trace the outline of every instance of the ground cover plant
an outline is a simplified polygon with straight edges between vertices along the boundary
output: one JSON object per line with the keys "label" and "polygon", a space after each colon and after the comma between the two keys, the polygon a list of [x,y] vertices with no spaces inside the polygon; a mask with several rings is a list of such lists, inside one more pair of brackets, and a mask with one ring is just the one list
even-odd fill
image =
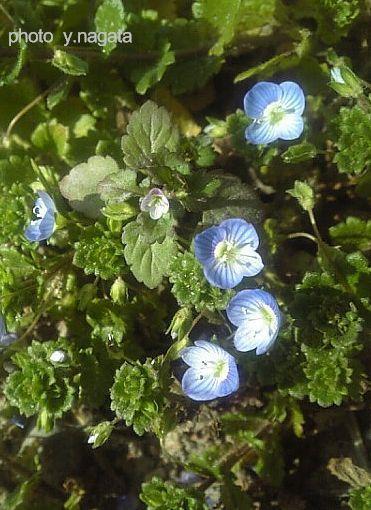
{"label": "ground cover plant", "polygon": [[369,0],[5,0],[0,2],[0,321],[0,507],[5,510],[157,510],[256,509],[307,510],[371,510],[371,479],[368,454],[371,438],[369,402],[371,250],[370,190],[371,132],[370,36],[371,6]]}

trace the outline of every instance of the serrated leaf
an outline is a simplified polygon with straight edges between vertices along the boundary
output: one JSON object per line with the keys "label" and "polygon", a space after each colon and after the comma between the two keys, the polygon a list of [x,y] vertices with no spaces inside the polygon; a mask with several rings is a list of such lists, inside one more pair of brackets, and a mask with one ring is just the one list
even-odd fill
{"label": "serrated leaf", "polygon": [[111,157],[93,156],[86,162],[76,166],[60,181],[59,185],[62,195],[69,200],[72,207],[78,211],[82,212],[90,217],[96,218],[100,214],[100,210],[103,205],[98,192],[98,184],[108,175],[118,172],[119,169],[117,164]]}
{"label": "serrated leaf", "polygon": [[74,76],[83,76],[87,74],[89,67],[87,62],[76,56],[61,50],[56,50],[53,57],[52,61],[52,65],[56,67],[66,74]]}
{"label": "serrated leaf", "polygon": [[168,274],[171,262],[176,253],[177,249],[171,230],[171,225],[165,217],[158,221],[152,220],[144,216],[140,215],[136,221],[130,223],[125,227],[123,235],[123,241],[126,246],[124,252],[125,258],[137,280],[144,283],[148,288],[155,288],[161,283],[163,276]]}
{"label": "serrated leaf", "polygon": [[19,50],[15,64],[6,65],[2,67],[0,74],[0,87],[13,83],[19,75],[25,63],[26,58],[27,46],[26,42],[21,38],[19,42]]}
{"label": "serrated leaf", "polygon": [[67,97],[69,92],[72,85],[72,81],[69,77],[65,77],[64,79],[60,81],[52,88],[47,97],[47,106],[49,110],[51,110]]}
{"label": "serrated leaf", "polygon": [[134,170],[128,169],[124,169],[107,177],[98,184],[98,191],[105,202],[112,204],[122,203],[133,195],[142,193],[137,183],[137,174]]}
{"label": "serrated leaf", "polygon": [[175,55],[171,49],[171,43],[165,43],[160,50],[161,52],[161,56],[156,62],[149,65],[137,65],[131,74],[131,78],[134,83],[136,83],[136,91],[140,94],[145,94],[148,90],[150,88],[160,82],[168,67],[175,62]]}
{"label": "serrated leaf", "polygon": [[153,101],[147,101],[140,109],[133,113],[127,128],[127,134],[122,137],[122,149],[124,153],[124,160],[129,168],[140,169],[151,167],[155,164],[156,156],[161,150],[165,148],[172,152],[176,150],[179,139],[179,134],[178,130],[172,123],[171,117],[165,108],[157,106]]}
{"label": "serrated leaf", "polygon": [[[97,10],[95,17],[95,23],[96,31],[107,34],[110,32],[114,32],[125,31],[126,27],[125,18],[125,14],[123,4],[121,0],[104,0]],[[103,53],[109,55],[114,50],[118,43],[112,41],[108,41],[102,48]]]}
{"label": "serrated leaf", "polygon": [[306,211],[312,210],[315,204],[315,199],[314,192],[310,185],[305,182],[301,181],[295,181],[293,189],[287,190],[288,194],[297,199],[301,207]]}
{"label": "serrated leaf", "polygon": [[329,229],[330,234],[335,243],[337,243],[343,246],[366,251],[371,249],[371,220],[367,221],[354,217],[348,217],[346,221],[334,226]]}
{"label": "serrated leaf", "polygon": [[216,30],[219,35],[219,38],[210,51],[211,54],[220,55],[223,53],[224,46],[231,42],[234,36],[235,30],[239,22],[239,13],[241,5],[241,0],[199,0],[193,4],[193,11],[196,17],[207,20]]}
{"label": "serrated leaf", "polygon": [[301,162],[306,161],[313,158],[317,155],[317,151],[316,147],[312,144],[308,142],[304,142],[299,144],[291,146],[283,153],[280,155],[285,163],[292,163],[292,164]]}

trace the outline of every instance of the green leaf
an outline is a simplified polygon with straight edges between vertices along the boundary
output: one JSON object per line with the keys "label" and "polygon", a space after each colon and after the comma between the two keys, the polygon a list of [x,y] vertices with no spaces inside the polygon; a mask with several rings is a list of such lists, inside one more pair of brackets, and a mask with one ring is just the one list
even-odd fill
{"label": "green leaf", "polygon": [[[176,246],[173,239],[167,238],[161,243],[156,242],[151,244],[145,243],[140,235],[134,240],[126,234],[125,237],[126,243],[125,252],[125,258],[137,280],[144,283],[148,288],[155,288],[161,283],[163,276],[167,274],[169,269],[170,263],[176,252]],[[125,233],[128,231],[125,228]]]}
{"label": "green leaf", "polygon": [[110,175],[101,181],[98,186],[98,192],[100,193],[102,200],[111,205],[114,204],[120,204],[129,198],[133,195],[141,195],[142,191],[137,184],[137,172],[129,168],[119,171]]}
{"label": "green leaf", "polygon": [[142,490],[139,498],[146,504],[148,510],[205,510],[209,507],[204,503],[202,494],[198,495],[195,491],[189,488],[177,487],[174,483],[166,482],[157,477],[153,477],[150,481],[142,484]]}
{"label": "green leaf", "polygon": [[281,154],[281,156],[284,162],[293,164],[305,161],[312,159],[317,155],[317,151],[316,147],[312,144],[308,142],[302,142],[301,144],[295,145],[290,146],[285,152]]}
{"label": "green leaf", "polygon": [[128,167],[134,169],[141,169],[151,167],[155,164],[157,154],[164,148],[172,152],[176,151],[179,138],[179,133],[166,109],[158,106],[153,101],[147,101],[140,109],[133,113],[127,128],[127,135],[123,136],[122,141],[122,148],[124,155],[124,160]]}
{"label": "green leaf", "polygon": [[[95,24],[96,32],[101,32],[107,34],[111,32],[112,33],[124,32],[126,28],[125,17],[125,13],[122,0],[104,0],[97,10],[95,17]],[[102,48],[103,53],[109,55],[114,50],[117,45],[117,43],[113,41],[108,41]]]}
{"label": "green leaf", "polygon": [[304,182],[300,181],[295,181],[293,189],[287,190],[288,194],[297,199],[301,207],[306,211],[312,210],[315,204],[315,199],[314,192],[310,185]]}
{"label": "green leaf", "polygon": [[143,364],[138,361],[134,364],[124,363],[119,370],[116,371],[114,384],[111,389],[111,409],[116,412],[117,416],[124,419],[127,426],[132,426],[137,435],[142,435],[146,431],[152,431],[158,434],[161,434],[164,417],[164,407],[165,401],[158,374],[155,363],[148,360]]}
{"label": "green leaf", "polygon": [[114,238],[98,224],[84,229],[77,243],[75,243],[75,252],[73,262],[76,266],[84,269],[85,274],[92,274],[99,276],[103,279],[110,279],[125,272],[126,266],[124,262],[124,250],[122,244],[119,239]]}
{"label": "green leaf", "polygon": [[162,217],[159,221],[152,220],[147,216],[140,214],[136,220],[125,226],[123,233],[123,242],[126,246],[124,251],[126,262],[129,264],[134,275],[139,282],[143,282],[148,288],[155,288],[160,284],[164,276],[168,274],[171,262],[178,249],[174,240],[170,219],[166,217]]}
{"label": "green leaf", "polygon": [[57,122],[56,118],[51,120],[51,121],[39,124],[32,134],[31,139],[32,143],[39,149],[45,152],[51,152],[63,159],[67,156],[69,149],[69,128]]}
{"label": "green leaf", "polygon": [[237,83],[244,80],[250,78],[256,74],[265,76],[269,76],[279,71],[293,67],[298,64],[300,60],[299,56],[292,52],[286,52],[281,54],[276,55],[267,61],[253,67],[252,67],[245,71],[240,73],[235,77],[234,82]]}
{"label": "green leaf", "polygon": [[96,120],[92,115],[88,114],[82,114],[76,122],[73,129],[73,132],[76,138],[80,138],[85,137],[89,134],[89,132],[95,129]]}
{"label": "green leaf", "polygon": [[27,45],[22,37],[19,42],[19,50],[15,64],[13,64],[2,66],[0,73],[0,87],[11,84],[16,80],[20,73],[25,63],[26,59]]}
{"label": "green leaf", "polygon": [[88,304],[86,320],[93,329],[91,337],[100,339],[109,344],[113,342],[118,345],[131,333],[128,319],[122,307],[113,303],[107,299],[95,299]]}
{"label": "green leaf", "polygon": [[103,445],[109,438],[113,430],[114,426],[110,421],[104,421],[89,429],[89,436],[88,443],[91,444],[94,449],[99,447]]}
{"label": "green leaf", "polygon": [[348,217],[345,222],[337,224],[329,229],[330,234],[335,243],[339,244],[344,247],[366,251],[371,249],[371,220],[366,221],[355,217]]}
{"label": "green leaf", "polygon": [[60,181],[59,185],[62,195],[70,201],[71,206],[78,211],[83,213],[90,217],[95,218],[99,216],[101,207],[104,205],[99,196],[98,185],[104,178],[113,173],[117,173],[119,169],[117,164],[111,157],[93,156],[86,163],[82,163],[76,166]]}
{"label": "green leaf", "polygon": [[193,10],[195,17],[203,19],[209,22],[216,31],[219,37],[217,41],[209,52],[212,54],[221,55],[225,46],[231,42],[234,36],[237,25],[239,21],[239,15],[241,4],[241,0],[199,0],[193,4]]}
{"label": "green leaf", "polygon": [[87,74],[89,67],[87,62],[76,56],[58,49],[55,52],[53,57],[52,64],[59,69],[64,73],[68,75],[75,76],[83,76]]}
{"label": "green leaf", "polygon": [[366,112],[357,105],[352,108],[341,108],[339,113],[334,122],[338,130],[339,134],[337,141],[335,143],[339,151],[335,156],[333,161],[337,163],[340,173],[359,174],[370,165],[371,159],[371,113]]}
{"label": "green leaf", "polygon": [[160,50],[161,54],[160,58],[154,63],[150,65],[137,65],[131,74],[131,78],[134,83],[136,83],[136,91],[140,94],[145,94],[148,90],[159,82],[160,82],[168,67],[175,62],[175,55],[171,49],[171,43],[165,43]]}
{"label": "green leaf", "polygon": [[72,81],[69,77],[65,77],[54,86],[49,93],[47,97],[47,106],[50,111],[61,102],[66,99],[68,95],[72,85]]}

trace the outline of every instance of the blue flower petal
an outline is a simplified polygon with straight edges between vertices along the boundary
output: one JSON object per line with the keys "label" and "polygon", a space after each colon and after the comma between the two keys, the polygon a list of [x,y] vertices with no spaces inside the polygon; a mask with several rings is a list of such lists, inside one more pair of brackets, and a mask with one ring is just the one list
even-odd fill
{"label": "blue flower petal", "polygon": [[288,81],[280,84],[279,86],[282,91],[281,103],[285,110],[290,110],[298,115],[302,115],[304,111],[305,105],[305,97],[303,91],[299,85],[294,82]]}
{"label": "blue flower petal", "polygon": [[259,240],[258,235],[253,225],[240,218],[230,219],[224,221],[219,225],[226,230],[226,240],[237,244],[238,245],[250,245],[255,251],[259,245]]}
{"label": "blue flower petal", "polygon": [[279,136],[277,130],[277,125],[273,125],[266,120],[258,122],[254,122],[247,127],[245,132],[245,136],[247,140],[251,143],[256,145],[263,144],[267,144],[277,140]]}
{"label": "blue flower petal", "polygon": [[40,190],[36,193],[38,193],[38,195],[43,202],[48,211],[51,212],[55,213],[56,212],[56,208],[53,200],[47,192]]}
{"label": "blue flower petal", "polygon": [[187,370],[183,376],[182,381],[182,387],[183,391],[186,395],[194,400],[199,401],[204,401],[211,400],[218,397],[218,389],[219,383],[216,378],[202,375],[199,370],[192,367]]}
{"label": "blue flower petal", "polygon": [[238,264],[231,265],[222,262],[214,261],[213,263],[204,267],[204,273],[205,277],[209,282],[213,286],[223,289],[229,289],[234,287],[240,283],[243,278],[244,274],[244,267]]}
{"label": "blue flower petal", "polygon": [[[257,119],[263,114],[264,110],[270,103],[275,102],[280,100],[282,95],[282,90],[277,84],[269,82],[260,82],[255,85],[244,97],[244,107],[246,115],[254,119]],[[267,142],[257,142],[260,143],[269,143]]]}
{"label": "blue flower petal", "polygon": [[214,251],[217,244],[225,238],[225,232],[218,227],[212,227],[207,229],[201,233],[195,236],[194,245],[195,254],[197,258],[201,264],[210,264],[214,259]]}
{"label": "blue flower petal", "polygon": [[54,230],[55,226],[55,221],[54,214],[48,211],[42,219],[32,221],[26,229],[24,234],[27,239],[32,242],[45,240],[49,238],[52,234]]}
{"label": "blue flower petal", "polygon": [[228,395],[238,390],[239,386],[239,376],[236,363],[233,357],[230,363],[228,377],[218,386],[218,397],[223,397]]}
{"label": "blue flower petal", "polygon": [[[248,247],[244,247],[240,252],[238,258],[238,263],[241,269],[243,276],[250,277],[255,276],[261,272],[264,267],[264,264],[260,255]],[[238,271],[236,266],[235,270]]]}
{"label": "blue flower petal", "polygon": [[262,304],[265,304],[270,307],[278,318],[281,316],[277,302],[272,295],[265,291],[258,289],[247,289],[239,292],[231,299],[226,310],[227,316],[231,323],[239,327],[244,321],[248,320],[250,316],[259,312]]}
{"label": "blue flower petal", "polygon": [[287,114],[277,126],[278,137],[284,140],[292,140],[296,139],[300,137],[303,131],[304,126],[303,119],[300,115],[294,114]]}

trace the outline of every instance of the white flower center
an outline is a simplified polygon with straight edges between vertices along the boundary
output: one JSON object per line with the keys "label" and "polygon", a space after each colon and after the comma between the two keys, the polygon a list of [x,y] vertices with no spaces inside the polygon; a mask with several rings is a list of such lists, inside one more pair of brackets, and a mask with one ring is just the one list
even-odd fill
{"label": "white flower center", "polygon": [[[229,367],[228,360],[220,359],[216,361],[202,361],[203,367],[206,373],[211,376],[218,379],[223,380],[227,377],[229,371]],[[203,379],[203,375],[201,372],[200,379]]]}
{"label": "white flower center", "polygon": [[227,264],[233,263],[236,261],[238,254],[238,248],[232,243],[225,240],[218,243],[215,248],[214,253],[215,258],[221,262]]}
{"label": "white flower center", "polygon": [[280,122],[285,116],[288,112],[283,108],[281,102],[279,101],[275,101],[271,103],[264,109],[263,116],[264,120],[266,120],[271,124],[276,124]]}

